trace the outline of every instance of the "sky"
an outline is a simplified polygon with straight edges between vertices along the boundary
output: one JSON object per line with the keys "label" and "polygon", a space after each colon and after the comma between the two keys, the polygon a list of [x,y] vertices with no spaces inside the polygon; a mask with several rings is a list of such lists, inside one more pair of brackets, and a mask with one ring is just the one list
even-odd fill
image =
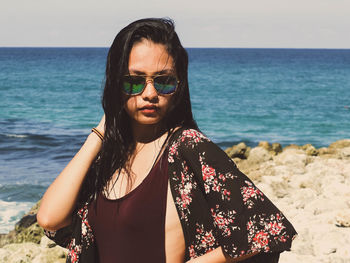
{"label": "sky", "polygon": [[148,17],[170,17],[176,22],[176,30],[184,47],[218,47],[253,48],[350,48],[350,0],[216,0],[212,1],[204,0],[174,0],[170,1],[162,0],[50,0],[0,0],[0,47],[100,47],[109,47],[117,33],[128,24],[138,19]]}

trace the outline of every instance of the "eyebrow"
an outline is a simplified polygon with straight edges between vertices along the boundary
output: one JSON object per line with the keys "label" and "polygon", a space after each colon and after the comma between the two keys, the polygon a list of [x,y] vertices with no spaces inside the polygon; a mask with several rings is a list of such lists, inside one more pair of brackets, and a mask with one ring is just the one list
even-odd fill
{"label": "eyebrow", "polygon": [[[174,73],[174,70],[172,69],[163,69],[165,70],[158,71],[153,73],[152,75],[160,75],[165,74]],[[129,69],[129,74],[140,75],[140,76],[144,76],[148,75],[146,73],[142,71],[136,70],[131,69],[130,71]]]}

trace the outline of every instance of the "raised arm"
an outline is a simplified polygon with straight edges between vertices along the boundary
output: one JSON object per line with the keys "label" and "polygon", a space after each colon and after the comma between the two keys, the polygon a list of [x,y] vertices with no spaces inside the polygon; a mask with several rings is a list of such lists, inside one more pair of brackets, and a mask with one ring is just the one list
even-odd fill
{"label": "raised arm", "polygon": [[[49,187],[43,196],[37,216],[37,221],[44,229],[54,231],[70,224],[71,222],[71,217],[82,184],[86,174],[93,161],[100,150],[102,145],[101,139],[95,134],[91,133],[87,138],[82,147]],[[104,135],[105,116],[103,116],[97,128]]]}

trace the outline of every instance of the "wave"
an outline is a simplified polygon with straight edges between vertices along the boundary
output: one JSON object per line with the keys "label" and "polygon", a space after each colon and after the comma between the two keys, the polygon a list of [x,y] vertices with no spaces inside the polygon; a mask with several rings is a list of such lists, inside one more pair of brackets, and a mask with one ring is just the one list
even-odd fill
{"label": "wave", "polygon": [[69,158],[83,143],[85,136],[78,134],[71,135],[49,134],[17,133],[11,133],[7,132],[3,133],[0,132],[0,153],[2,153],[1,159],[6,161],[13,160],[21,160],[31,158],[42,158],[43,160],[62,159]]}
{"label": "wave", "polygon": [[32,141],[44,142],[49,141],[54,141],[58,139],[64,139],[68,137],[73,137],[75,136],[57,135],[54,136],[50,135],[40,134],[26,133],[20,134],[12,133],[14,134],[9,133],[5,133],[1,134],[0,132],[0,139],[2,135],[3,136],[9,138],[18,138],[22,139],[24,138],[28,139]]}
{"label": "wave", "polygon": [[35,203],[36,202],[9,202],[1,200],[0,201],[0,234],[5,234],[14,229],[15,224],[19,221],[24,214],[28,212]]}
{"label": "wave", "polygon": [[10,184],[0,185],[0,200],[2,200],[8,202],[37,202],[42,196],[47,187],[47,186],[42,185],[24,184],[17,183],[19,184],[14,183],[16,184]]}
{"label": "wave", "polygon": [[29,135],[14,134],[2,134],[6,136],[6,137],[15,138],[27,138],[28,136]]}
{"label": "wave", "polygon": [[16,223],[20,220],[22,216],[30,210],[42,196],[47,187],[47,186],[27,184],[15,183],[13,184],[0,184],[0,234],[7,233],[13,229]]}

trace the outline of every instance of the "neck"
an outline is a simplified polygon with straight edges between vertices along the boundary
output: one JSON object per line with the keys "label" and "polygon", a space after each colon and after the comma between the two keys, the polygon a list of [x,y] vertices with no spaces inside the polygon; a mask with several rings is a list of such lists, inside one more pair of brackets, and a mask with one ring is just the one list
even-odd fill
{"label": "neck", "polygon": [[134,140],[136,144],[146,144],[151,142],[157,139],[162,135],[164,134],[166,130],[164,126],[159,124],[160,123],[155,124],[145,125],[134,122],[132,125],[133,135]]}

